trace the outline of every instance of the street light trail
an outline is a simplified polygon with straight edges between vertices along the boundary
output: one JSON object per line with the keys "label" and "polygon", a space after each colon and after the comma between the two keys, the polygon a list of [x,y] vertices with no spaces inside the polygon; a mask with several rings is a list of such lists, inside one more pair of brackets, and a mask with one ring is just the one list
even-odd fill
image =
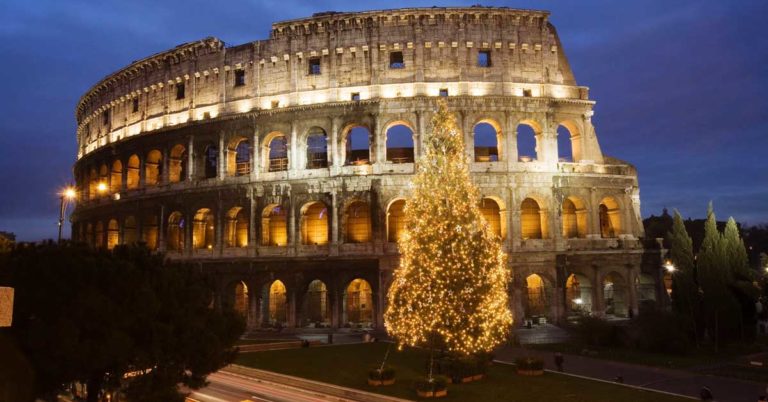
{"label": "street light trail", "polygon": [[233,374],[219,372],[208,376],[209,386],[191,394],[190,397],[201,400],[201,402],[239,402],[248,400],[258,402],[351,402],[351,400],[275,383],[267,382]]}

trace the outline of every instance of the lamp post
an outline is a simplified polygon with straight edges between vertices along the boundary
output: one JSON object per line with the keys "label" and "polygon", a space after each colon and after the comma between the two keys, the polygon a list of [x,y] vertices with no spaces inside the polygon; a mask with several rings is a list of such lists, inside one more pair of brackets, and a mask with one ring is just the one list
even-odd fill
{"label": "lamp post", "polygon": [[60,194],[60,211],[58,223],[58,238],[57,242],[60,243],[61,242],[62,230],[64,219],[65,212],[68,205],[71,201],[75,200],[76,196],[76,192],[74,188],[68,185]]}

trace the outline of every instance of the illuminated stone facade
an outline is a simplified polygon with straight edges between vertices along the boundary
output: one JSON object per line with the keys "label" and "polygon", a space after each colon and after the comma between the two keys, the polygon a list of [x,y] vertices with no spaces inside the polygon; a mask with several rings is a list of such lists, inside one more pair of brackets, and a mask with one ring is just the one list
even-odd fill
{"label": "illuminated stone facade", "polygon": [[[73,218],[73,237],[103,247],[142,241],[174,260],[193,261],[217,276],[216,303],[230,305],[246,313],[250,326],[324,327],[381,326],[384,296],[398,259],[396,243],[410,180],[438,97],[444,97],[462,125],[474,180],[484,196],[482,210],[502,240],[514,278],[510,291],[517,322],[525,315],[560,320],[577,311],[623,316],[636,312],[641,299],[661,299],[658,252],[644,249],[637,175],[632,165],[602,154],[591,120],[594,103],[585,87],[577,86],[548,12],[477,7],[403,9],[354,13],[329,13],[273,24],[270,38],[228,48],[215,37],[185,44],[134,63],[102,80],[84,95],[77,106],[78,160],[74,168],[80,197]],[[522,151],[522,131],[529,132],[536,149]],[[558,154],[558,141],[570,151],[568,158]],[[476,144],[480,132],[490,140]]]}

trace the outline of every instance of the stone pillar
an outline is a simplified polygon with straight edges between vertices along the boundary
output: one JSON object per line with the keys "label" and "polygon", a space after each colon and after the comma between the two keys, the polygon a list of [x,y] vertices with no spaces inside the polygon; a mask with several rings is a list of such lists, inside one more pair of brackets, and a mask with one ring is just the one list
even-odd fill
{"label": "stone pillar", "polygon": [[331,194],[332,201],[331,210],[332,221],[331,234],[331,244],[336,246],[339,242],[339,202],[338,197],[336,191],[332,191]]}
{"label": "stone pillar", "polygon": [[220,255],[223,251],[223,239],[225,219],[225,215],[223,209],[222,203],[223,202],[219,201],[215,213],[215,243],[216,253]]}
{"label": "stone pillar", "polygon": [[162,170],[160,180],[160,184],[167,184],[170,182],[169,177],[169,170],[170,165],[169,160],[169,152],[166,146],[162,151],[162,159],[161,164]]}
{"label": "stone pillar", "polygon": [[605,317],[605,311],[604,286],[599,271],[595,268],[593,268],[593,272],[591,274],[590,280],[593,284],[592,291],[593,292],[592,296],[593,300],[592,307],[592,311],[593,315],[600,317]]}
{"label": "stone pillar", "polygon": [[217,171],[219,180],[223,180],[226,175],[226,160],[225,145],[224,136],[225,136],[224,132],[219,132],[218,143]]}
{"label": "stone pillar", "polygon": [[290,247],[295,249],[297,244],[296,239],[296,211],[294,205],[293,197],[291,197],[290,202],[289,209],[288,214],[289,212],[288,223],[288,242]]}
{"label": "stone pillar", "polygon": [[638,299],[637,288],[633,279],[640,273],[636,272],[634,268],[629,268],[626,273],[626,277],[625,281],[627,288],[627,294],[628,298],[627,303],[628,315],[635,317],[639,312],[639,308]]}
{"label": "stone pillar", "polygon": [[160,208],[159,221],[157,227],[158,227],[157,240],[157,249],[162,252],[166,252],[166,241],[165,237],[166,233],[165,226],[166,222],[165,221],[165,205],[160,204]]}
{"label": "stone pillar", "polygon": [[194,226],[192,221],[194,216],[187,212],[186,212],[184,217],[185,221],[184,232],[185,239],[184,246],[185,250],[181,251],[187,255],[192,255],[194,249],[192,244],[193,238],[192,231]]}
{"label": "stone pillar", "polygon": [[339,120],[336,118],[331,118],[331,130],[330,147],[329,151],[330,157],[329,166],[333,166],[335,168],[340,168],[343,164],[344,161],[342,159],[339,150],[341,145],[339,143],[341,136],[339,124]]}
{"label": "stone pillar", "polygon": [[508,170],[513,170],[513,168],[518,161],[517,133],[516,120],[513,116],[508,113],[507,112],[505,121],[504,136],[505,144],[504,149],[502,154],[502,158],[505,158]]}
{"label": "stone pillar", "polygon": [[192,181],[195,176],[194,175],[194,136],[191,134],[188,140],[187,159],[187,176],[185,180]]}
{"label": "stone pillar", "polygon": [[597,190],[594,186],[590,190],[590,202],[588,206],[587,205],[589,218],[588,221],[589,229],[587,235],[588,238],[598,239],[601,237],[601,233],[599,213],[599,206],[600,200],[598,199]]}
{"label": "stone pillar", "polygon": [[413,152],[414,156],[414,162],[418,161],[418,159],[421,154],[422,143],[421,139],[424,131],[423,126],[423,112],[419,111],[415,111],[416,118],[415,127],[415,131],[413,134],[413,144],[414,148]]}
{"label": "stone pillar", "polygon": [[248,240],[250,248],[256,248],[258,239],[257,235],[258,231],[257,224],[257,204],[255,192],[252,186],[249,191],[249,225]]}
{"label": "stone pillar", "polygon": [[288,309],[287,313],[288,315],[288,319],[287,328],[296,328],[297,324],[297,310],[296,306],[297,302],[297,293],[295,289],[291,291],[287,294]]}
{"label": "stone pillar", "polygon": [[369,156],[377,166],[381,166],[385,161],[385,151],[386,141],[381,141],[383,134],[379,132],[380,130],[380,118],[379,114],[374,114],[372,119],[373,123],[369,135]]}
{"label": "stone pillar", "polygon": [[140,160],[139,169],[139,184],[138,188],[143,189],[146,187],[146,157],[140,157],[139,160]]}
{"label": "stone pillar", "polygon": [[251,144],[251,164],[250,177],[251,181],[257,181],[259,176],[260,158],[259,159],[260,153],[259,132],[258,128],[254,128],[252,133]]}
{"label": "stone pillar", "polygon": [[335,329],[341,327],[341,298],[338,290],[335,285],[330,293],[329,301],[331,305],[331,326]]}
{"label": "stone pillar", "polygon": [[289,153],[289,165],[288,169],[294,171],[299,170],[301,167],[298,154],[299,154],[298,149],[299,148],[297,126],[295,122],[291,122],[291,126],[290,141],[288,153]]}

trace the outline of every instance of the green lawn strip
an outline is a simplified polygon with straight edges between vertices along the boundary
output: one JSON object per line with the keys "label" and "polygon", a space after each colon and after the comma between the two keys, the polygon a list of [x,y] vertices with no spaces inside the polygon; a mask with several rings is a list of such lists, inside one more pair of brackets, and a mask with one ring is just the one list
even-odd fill
{"label": "green lawn strip", "polygon": [[264,344],[279,343],[288,342],[295,342],[299,340],[285,339],[239,339],[236,343],[236,345],[241,345]]}
{"label": "green lawn strip", "polygon": [[685,355],[680,355],[653,353],[630,349],[620,348],[599,348],[569,343],[560,343],[558,344],[532,344],[525,347],[536,350],[557,351],[563,353],[579,355],[600,359],[658,367],[675,368],[681,369],[727,362],[732,360],[740,355],[745,355],[758,350],[754,347],[734,347],[723,350],[718,353],[708,350],[693,351]]}
{"label": "green lawn strip", "polygon": [[[242,365],[357,389],[409,399],[417,399],[414,389],[414,381],[424,375],[428,351],[410,349],[397,352],[393,346],[387,363],[396,370],[396,385],[379,387],[368,386],[367,381],[367,371],[381,362],[387,348],[386,343],[372,343],[249,353],[240,354],[235,363]],[[539,377],[526,377],[517,375],[513,366],[494,364],[485,379],[472,383],[449,386],[449,396],[441,400],[454,401],[519,401],[524,400],[528,402],[560,400],[594,402],[623,400],[638,402],[653,402],[680,401],[685,399],[657,393],[638,390],[622,386],[549,373]]]}

